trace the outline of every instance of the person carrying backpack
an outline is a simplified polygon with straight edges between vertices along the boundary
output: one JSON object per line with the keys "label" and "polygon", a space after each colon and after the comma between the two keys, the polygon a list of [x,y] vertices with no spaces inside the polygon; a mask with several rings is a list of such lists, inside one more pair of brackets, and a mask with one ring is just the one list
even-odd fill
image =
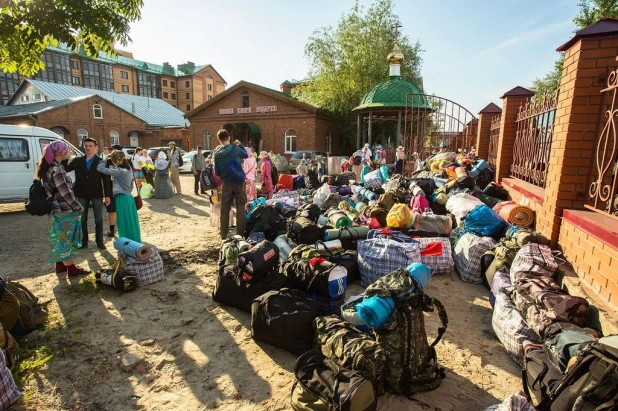
{"label": "person carrying backpack", "polygon": [[48,232],[50,244],[49,261],[56,264],[55,270],[57,274],[67,272],[70,277],[88,274],[92,271],[76,266],[73,259],[74,254],[81,245],[82,240],[81,219],[83,208],[74,194],[72,187],[72,180],[61,164],[64,161],[69,159],[73,155],[73,151],[64,141],[56,140],[44,147],[42,157],[36,169],[36,177],[42,181],[47,196],[52,198]]}
{"label": "person carrying backpack", "polygon": [[217,133],[217,138],[221,144],[214,150],[214,162],[215,174],[221,178],[223,182],[221,196],[220,234],[222,241],[227,238],[229,227],[229,217],[232,201],[235,201],[237,219],[236,230],[238,235],[244,236],[245,232],[246,218],[245,209],[247,200],[246,187],[246,178],[241,164],[242,160],[248,158],[248,154],[245,148],[239,140],[230,143],[230,135],[227,130],[223,129]]}
{"label": "person carrying backpack", "polygon": [[262,193],[266,195],[266,199],[271,199],[273,194],[273,189],[274,187],[272,179],[272,164],[267,152],[265,151],[261,151],[259,157],[262,163],[259,170],[261,173],[260,177],[261,185],[261,189]]}

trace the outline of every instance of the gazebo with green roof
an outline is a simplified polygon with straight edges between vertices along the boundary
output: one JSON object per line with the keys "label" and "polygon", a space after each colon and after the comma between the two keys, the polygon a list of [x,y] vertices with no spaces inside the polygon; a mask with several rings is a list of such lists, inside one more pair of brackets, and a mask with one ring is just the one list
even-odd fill
{"label": "gazebo with green roof", "polygon": [[[379,83],[366,93],[358,106],[352,110],[357,116],[357,149],[365,142],[371,145],[374,124],[397,124],[397,136],[396,141],[397,145],[401,145],[402,115],[408,109],[414,109],[418,111],[433,111],[420,87],[402,78],[400,73],[401,63],[404,57],[395,41],[393,50],[387,57],[390,69],[389,78]],[[382,140],[386,138],[385,133],[386,127],[382,127]]]}

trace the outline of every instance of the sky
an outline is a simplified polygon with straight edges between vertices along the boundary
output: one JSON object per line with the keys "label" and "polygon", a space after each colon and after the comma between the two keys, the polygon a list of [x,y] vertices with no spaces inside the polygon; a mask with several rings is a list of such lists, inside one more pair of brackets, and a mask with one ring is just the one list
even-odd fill
{"label": "sky", "polygon": [[[529,87],[534,79],[548,74],[559,55],[556,48],[570,39],[576,29],[572,19],[577,13],[577,0],[394,0],[394,10],[401,20],[403,34],[413,41],[419,40],[424,51],[421,71],[426,92],[455,101],[475,114],[492,101],[501,106],[500,95],[517,86]],[[277,89],[284,80],[303,79],[308,71],[308,62],[304,55],[304,49],[310,35],[321,27],[335,26],[342,15],[354,6],[355,0],[314,0],[301,2],[294,0],[175,0],[145,0],[141,20],[132,24],[130,34],[132,43],[122,48],[133,52],[136,59],[159,64],[167,62],[175,66],[189,60],[197,64],[210,64],[225,78],[228,88],[242,80]],[[369,6],[372,0],[361,0],[360,5]],[[385,61],[384,76],[388,77],[388,68]]]}

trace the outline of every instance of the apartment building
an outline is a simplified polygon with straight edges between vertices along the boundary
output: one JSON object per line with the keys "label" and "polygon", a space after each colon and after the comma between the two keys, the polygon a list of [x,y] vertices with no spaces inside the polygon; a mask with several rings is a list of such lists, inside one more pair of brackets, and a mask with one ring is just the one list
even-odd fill
{"label": "apartment building", "polygon": [[[36,74],[32,79],[46,82],[77,86],[93,89],[161,99],[182,111],[187,112],[207,101],[225,90],[226,82],[211,64],[197,65],[192,62],[182,63],[175,68],[167,62],[160,65],[134,59],[132,53],[116,49],[116,57],[102,51],[96,60],[88,56],[83,50],[71,51],[67,46],[50,47],[44,52],[43,59],[46,69]],[[26,77],[16,74],[4,73],[0,71],[0,105],[5,105]]]}

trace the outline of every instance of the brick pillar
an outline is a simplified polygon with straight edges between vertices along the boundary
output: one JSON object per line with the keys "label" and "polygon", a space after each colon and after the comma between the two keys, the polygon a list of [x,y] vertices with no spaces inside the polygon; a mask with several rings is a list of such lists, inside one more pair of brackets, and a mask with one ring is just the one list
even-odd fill
{"label": "brick pillar", "polygon": [[477,156],[483,159],[487,159],[489,154],[490,128],[491,122],[496,116],[500,116],[502,111],[498,106],[493,103],[491,103],[479,112],[478,126],[475,144]]}
{"label": "brick pillar", "polygon": [[601,90],[607,86],[607,73],[618,68],[616,57],[618,53],[618,20],[604,19],[579,31],[574,37],[557,50],[565,53],[565,59],[559,91],[550,162],[547,176],[543,209],[541,215],[537,217],[537,229],[551,240],[552,245],[557,243],[563,209],[583,208],[588,191],[587,180],[596,137],[604,125],[605,117],[598,116],[601,99]]}
{"label": "brick pillar", "polygon": [[516,119],[521,105],[526,103],[535,93],[527,89],[518,86],[505,93],[501,98],[503,102],[501,121],[501,126],[497,151],[495,181],[499,182],[503,178],[510,176],[510,169],[513,159],[513,149],[517,128]]}

